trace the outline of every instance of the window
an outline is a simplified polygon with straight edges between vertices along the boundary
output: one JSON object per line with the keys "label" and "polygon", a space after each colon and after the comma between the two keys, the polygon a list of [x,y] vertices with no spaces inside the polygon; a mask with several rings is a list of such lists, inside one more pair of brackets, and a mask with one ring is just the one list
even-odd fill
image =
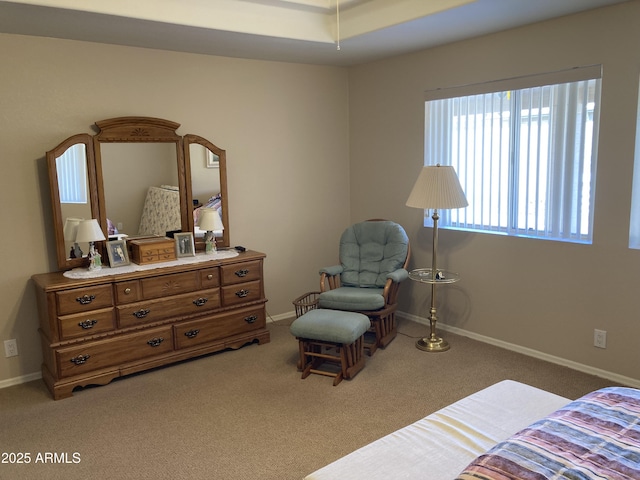
{"label": "window", "polygon": [[633,178],[630,225],[629,238],[629,247],[635,249],[640,249],[640,163],[640,89],[639,89],[636,124],[636,136],[634,160]]}
{"label": "window", "polygon": [[[564,72],[430,92],[425,103],[425,165],[453,165],[470,204],[467,208],[440,211],[440,226],[486,232],[586,243],[591,243],[592,239],[600,90],[600,67],[587,67]],[[561,81],[566,76],[572,81]]]}
{"label": "window", "polygon": [[61,203],[87,203],[87,182],[85,148],[85,144],[76,144],[69,148],[60,156],[56,160],[56,167],[58,178],[58,185]]}

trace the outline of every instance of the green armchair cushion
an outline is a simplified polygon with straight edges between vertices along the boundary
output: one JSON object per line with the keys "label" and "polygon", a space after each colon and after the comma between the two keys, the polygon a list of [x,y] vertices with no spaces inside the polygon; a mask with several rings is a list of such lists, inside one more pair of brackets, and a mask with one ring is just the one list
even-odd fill
{"label": "green armchair cushion", "polygon": [[340,260],[343,270],[341,274],[341,282],[342,286],[370,288],[384,288],[388,275],[403,267],[407,254],[409,241],[405,231],[400,225],[390,221],[364,221],[349,227],[343,234],[340,241]]}
{"label": "green armchair cushion", "polygon": [[318,303],[318,307],[322,309],[331,309],[351,311],[373,311],[381,309],[385,306],[385,301],[382,288],[339,287],[335,289],[323,292],[319,296]]}

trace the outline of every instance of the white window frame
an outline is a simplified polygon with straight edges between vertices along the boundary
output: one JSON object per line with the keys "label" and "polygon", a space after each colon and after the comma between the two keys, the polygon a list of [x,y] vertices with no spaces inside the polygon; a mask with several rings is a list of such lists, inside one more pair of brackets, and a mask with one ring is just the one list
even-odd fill
{"label": "white window frame", "polygon": [[[583,243],[592,243],[601,81],[601,65],[595,65],[556,72],[425,92],[425,165],[452,165],[456,169],[469,203],[468,208],[440,211],[440,227],[490,233]],[[425,226],[430,224],[429,214],[425,214]],[[593,101],[586,102],[588,92]]]}
{"label": "white window frame", "polygon": [[636,124],[636,137],[634,159],[633,180],[630,218],[629,237],[629,248],[634,249],[640,249],[640,81],[639,83],[638,102]]}

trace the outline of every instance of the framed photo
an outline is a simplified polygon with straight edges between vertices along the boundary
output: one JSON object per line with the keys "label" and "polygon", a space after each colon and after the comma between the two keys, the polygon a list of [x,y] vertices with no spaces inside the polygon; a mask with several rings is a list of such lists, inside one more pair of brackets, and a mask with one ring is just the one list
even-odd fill
{"label": "framed photo", "polygon": [[180,257],[195,256],[194,236],[192,232],[185,232],[181,233],[175,233],[174,236],[176,248],[176,254],[178,258]]}
{"label": "framed photo", "polygon": [[206,150],[206,167],[209,168],[219,168],[219,160],[220,160],[219,156],[215,154],[211,151],[207,149]]}
{"label": "framed photo", "polygon": [[125,239],[118,240],[108,241],[106,244],[109,263],[112,268],[126,265],[130,264],[130,261],[128,253]]}

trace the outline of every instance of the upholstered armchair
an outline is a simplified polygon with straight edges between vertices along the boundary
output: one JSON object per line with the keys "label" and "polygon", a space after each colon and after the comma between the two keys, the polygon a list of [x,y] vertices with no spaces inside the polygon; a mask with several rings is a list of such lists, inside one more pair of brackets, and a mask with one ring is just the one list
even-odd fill
{"label": "upholstered armchair", "polygon": [[345,230],[340,239],[339,256],[340,264],[320,269],[320,294],[318,300],[318,308],[358,312],[367,315],[371,322],[371,330],[375,335],[375,340],[366,340],[365,345],[371,356],[377,348],[385,348],[397,335],[397,328],[395,314],[400,283],[408,278],[407,267],[410,255],[410,246],[406,232],[399,224],[385,220],[368,220],[351,226]]}

